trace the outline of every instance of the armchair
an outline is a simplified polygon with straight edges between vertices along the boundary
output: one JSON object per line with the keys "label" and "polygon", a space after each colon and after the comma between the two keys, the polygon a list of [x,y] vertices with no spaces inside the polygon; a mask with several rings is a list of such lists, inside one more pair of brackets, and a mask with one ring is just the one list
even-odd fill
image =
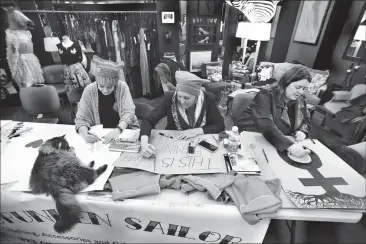
{"label": "armchair", "polygon": [[341,136],[343,140],[349,143],[357,143],[360,137],[365,133],[364,129],[361,129],[363,123],[365,123],[366,117],[366,84],[358,84],[353,87],[350,91],[333,91],[334,96],[330,101],[324,104],[324,109],[326,113],[325,124],[325,128],[333,131]]}
{"label": "armchair", "polygon": [[58,64],[59,65],[51,65],[43,67],[42,68],[46,86],[47,85],[50,85],[55,87],[57,92],[59,96],[65,95],[66,93],[66,88],[64,82],[64,67],[66,66],[62,65]]}
{"label": "armchair", "polygon": [[366,175],[366,142],[361,142],[356,144],[348,146],[342,146],[342,147],[337,155],[341,158],[356,171],[362,175]]}

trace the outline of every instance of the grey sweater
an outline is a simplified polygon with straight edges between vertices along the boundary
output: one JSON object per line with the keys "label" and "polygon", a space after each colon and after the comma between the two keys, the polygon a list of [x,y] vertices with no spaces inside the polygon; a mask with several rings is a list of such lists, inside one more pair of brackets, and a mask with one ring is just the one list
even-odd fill
{"label": "grey sweater", "polygon": [[[75,121],[76,131],[78,131],[81,126],[86,126],[89,128],[92,126],[101,124],[100,119],[98,105],[98,90],[96,82],[87,85],[84,90],[80,101],[78,105],[78,109]],[[137,119],[135,115],[135,106],[132,99],[129,89],[125,81],[118,81],[116,85],[116,89],[115,94],[117,109],[120,119],[120,123],[124,121],[130,126],[128,127],[134,126],[139,127]]]}

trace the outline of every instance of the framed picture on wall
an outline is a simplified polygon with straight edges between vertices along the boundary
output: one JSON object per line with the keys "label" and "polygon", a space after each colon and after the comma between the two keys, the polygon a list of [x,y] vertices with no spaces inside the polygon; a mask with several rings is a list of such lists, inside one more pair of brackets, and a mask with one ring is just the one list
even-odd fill
{"label": "framed picture on wall", "polygon": [[190,72],[200,72],[201,70],[201,66],[203,63],[207,63],[211,62],[211,51],[191,51],[190,54]]}
{"label": "framed picture on wall", "polygon": [[303,1],[302,8],[300,14],[293,41],[296,42],[305,43],[313,45],[317,45],[318,40],[321,32],[328,9],[330,4],[329,0],[325,1]]}
{"label": "framed picture on wall", "polygon": [[163,25],[165,23],[174,23],[175,21],[175,13],[173,12],[162,12],[162,21]]}

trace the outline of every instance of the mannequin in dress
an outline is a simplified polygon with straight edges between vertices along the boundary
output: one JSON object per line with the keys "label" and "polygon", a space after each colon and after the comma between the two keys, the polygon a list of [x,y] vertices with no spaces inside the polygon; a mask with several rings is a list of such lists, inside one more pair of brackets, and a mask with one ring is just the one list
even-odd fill
{"label": "mannequin in dress", "polygon": [[89,76],[81,63],[83,59],[83,54],[80,47],[77,43],[72,41],[67,35],[63,35],[61,43],[57,44],[58,50],[61,58],[61,62],[66,65],[64,72],[64,79],[67,90],[69,93],[73,89],[79,87],[84,87],[91,83],[90,77]]}
{"label": "mannequin in dress", "polygon": [[35,84],[40,84],[44,83],[44,78],[40,63],[38,59],[33,52],[33,48],[32,35],[30,31],[28,31],[34,29],[35,23],[32,21],[19,10],[13,7],[2,7],[3,10],[6,11],[8,20],[8,29],[6,29],[6,54],[9,68],[12,76],[19,87],[29,87]]}

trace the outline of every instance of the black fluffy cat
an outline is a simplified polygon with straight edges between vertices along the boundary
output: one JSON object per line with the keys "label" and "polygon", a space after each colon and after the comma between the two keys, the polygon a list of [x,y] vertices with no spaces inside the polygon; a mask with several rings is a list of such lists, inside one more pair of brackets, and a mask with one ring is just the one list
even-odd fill
{"label": "black fluffy cat", "polygon": [[52,195],[56,203],[56,208],[61,218],[57,220],[54,226],[55,231],[61,233],[69,231],[80,220],[81,208],[76,199],[75,194],[81,191],[94,182],[96,178],[100,175],[107,169],[107,165],[104,165],[95,170],[93,169],[94,161],[89,164],[89,167],[83,166],[81,162],[77,157],[72,147],[70,147],[64,136],[52,138],[48,140],[40,146],[38,156],[34,164],[31,174],[29,185],[34,194],[40,194],[44,193]]}

